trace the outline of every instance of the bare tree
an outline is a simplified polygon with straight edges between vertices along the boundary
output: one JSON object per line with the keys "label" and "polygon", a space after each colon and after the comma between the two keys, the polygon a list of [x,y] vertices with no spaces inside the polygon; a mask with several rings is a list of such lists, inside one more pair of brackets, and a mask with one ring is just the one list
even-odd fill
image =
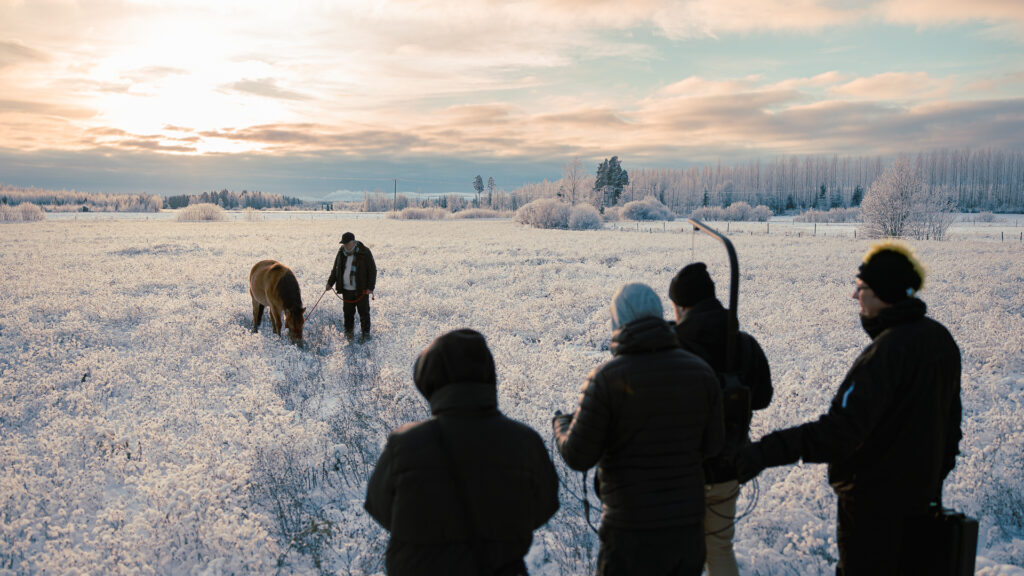
{"label": "bare tree", "polygon": [[867,234],[872,237],[900,237],[907,233],[914,199],[924,187],[924,182],[906,157],[900,157],[870,186],[861,205],[861,212]]}
{"label": "bare tree", "polygon": [[944,240],[950,226],[955,222],[957,213],[957,206],[946,188],[938,186],[925,186],[913,200],[909,228],[909,234],[918,239]]}
{"label": "bare tree", "polygon": [[585,175],[582,161],[579,157],[575,157],[565,164],[562,169],[562,185],[564,188],[564,193],[572,207],[577,201],[581,199],[583,191],[582,183]]}

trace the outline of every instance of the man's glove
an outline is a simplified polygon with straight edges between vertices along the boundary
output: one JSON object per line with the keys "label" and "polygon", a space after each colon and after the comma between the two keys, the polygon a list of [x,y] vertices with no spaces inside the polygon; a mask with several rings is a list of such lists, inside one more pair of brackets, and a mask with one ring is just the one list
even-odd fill
{"label": "man's glove", "polygon": [[745,483],[754,478],[765,468],[764,455],[760,443],[756,442],[743,446],[740,450],[736,461],[737,478],[738,482]]}
{"label": "man's glove", "polygon": [[327,282],[326,286],[326,290],[330,290],[332,288],[333,284],[333,282]]}
{"label": "man's glove", "polygon": [[552,420],[552,425],[553,429],[557,432],[560,428],[564,428],[568,426],[572,421],[573,415],[569,414],[563,414],[560,410],[556,410],[555,414]]}

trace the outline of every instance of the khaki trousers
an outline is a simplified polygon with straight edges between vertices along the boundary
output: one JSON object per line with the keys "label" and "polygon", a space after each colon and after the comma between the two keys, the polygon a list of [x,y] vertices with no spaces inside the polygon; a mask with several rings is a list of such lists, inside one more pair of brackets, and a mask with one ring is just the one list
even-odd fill
{"label": "khaki trousers", "polygon": [[706,576],[738,576],[738,568],[733,549],[734,526],[737,501],[740,489],[737,480],[705,486],[706,513],[704,523],[706,551]]}

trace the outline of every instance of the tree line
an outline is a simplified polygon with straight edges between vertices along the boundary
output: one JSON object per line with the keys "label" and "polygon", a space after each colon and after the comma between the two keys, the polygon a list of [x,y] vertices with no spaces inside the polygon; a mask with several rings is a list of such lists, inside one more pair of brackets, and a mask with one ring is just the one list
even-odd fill
{"label": "tree line", "polygon": [[249,191],[245,190],[238,192],[223,189],[219,191],[210,191],[199,194],[168,196],[164,204],[165,208],[173,209],[182,208],[191,204],[214,204],[226,209],[242,209],[246,208],[261,209],[271,208],[278,209],[303,205],[307,203],[298,198],[274,194],[266,194],[259,191]]}
{"label": "tree line", "polygon": [[[688,214],[700,207],[727,207],[737,202],[768,206],[776,215],[788,211],[825,210],[860,206],[866,192],[895,160],[878,156],[783,156],[770,161],[759,159],[728,165],[720,162],[678,169],[664,168],[638,168],[626,173],[617,157],[603,160],[594,173],[589,173],[577,157],[563,166],[561,180],[527,183],[510,193],[522,204],[542,197],[558,197],[572,205],[584,201],[600,209],[653,197],[679,214]],[[960,211],[1014,212],[1024,210],[1024,150],[987,149],[938,150],[905,156],[926,187],[954,203]]]}
{"label": "tree line", "polygon": [[0,184],[0,205],[13,206],[24,203],[34,204],[49,212],[85,212],[89,211],[110,212],[159,212],[164,203],[163,198],[157,195],[141,194],[115,194],[89,193],[72,190],[49,190],[32,187],[18,187]]}

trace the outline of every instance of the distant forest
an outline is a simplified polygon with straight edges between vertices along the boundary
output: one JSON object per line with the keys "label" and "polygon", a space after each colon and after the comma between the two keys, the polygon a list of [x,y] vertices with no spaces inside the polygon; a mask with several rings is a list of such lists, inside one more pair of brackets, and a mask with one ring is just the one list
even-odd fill
{"label": "distant forest", "polygon": [[[638,200],[653,195],[678,213],[685,214],[700,206],[728,206],[737,201],[744,201],[752,205],[766,205],[776,213],[854,206],[859,205],[868,189],[891,162],[881,157],[833,156],[789,156],[766,162],[759,159],[729,166],[707,165],[678,170],[660,169],[636,169],[629,172],[630,183],[622,191],[622,201]],[[907,156],[928,187],[953,200],[961,212],[1018,212],[1024,210],[1024,151],[995,149],[966,150],[940,150]]]}
{"label": "distant forest", "polygon": [[211,191],[195,195],[178,195],[167,197],[164,207],[172,209],[181,208],[191,204],[206,203],[215,204],[227,209],[242,209],[246,208],[259,209],[281,209],[291,207],[303,206],[308,203],[298,198],[274,194],[265,194],[259,191],[250,191],[244,190],[240,193],[223,189],[219,192]]}

